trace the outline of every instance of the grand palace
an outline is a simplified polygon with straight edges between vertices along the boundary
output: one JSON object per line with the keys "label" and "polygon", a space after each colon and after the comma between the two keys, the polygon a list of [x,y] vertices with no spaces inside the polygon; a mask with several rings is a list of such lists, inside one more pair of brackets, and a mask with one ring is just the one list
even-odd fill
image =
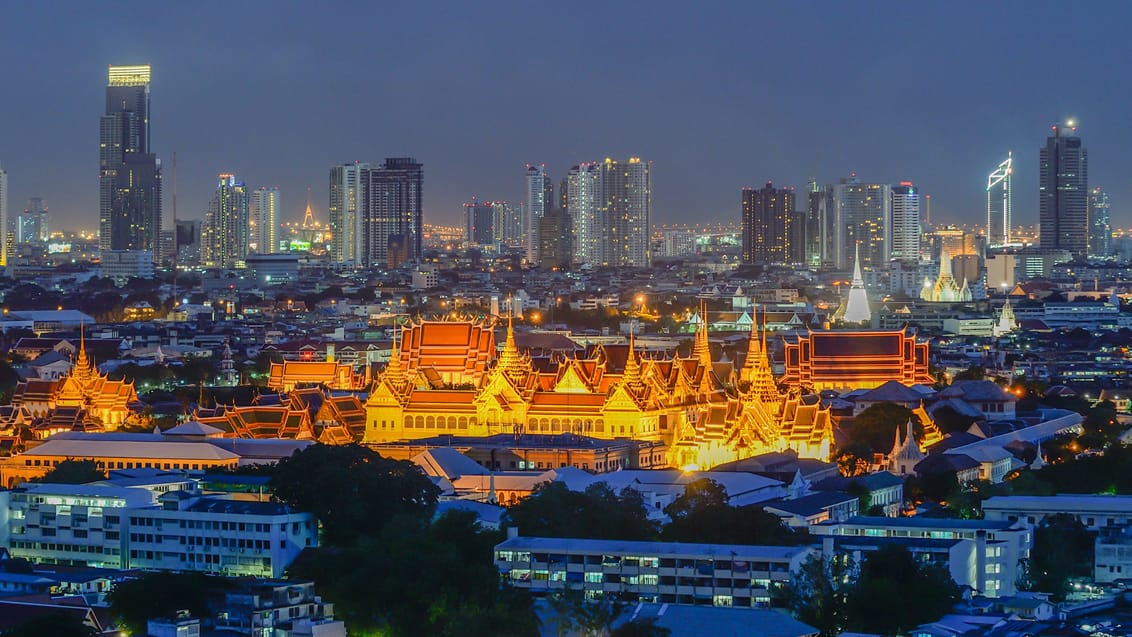
{"label": "grand palace", "polygon": [[742,369],[713,363],[705,324],[698,329],[690,356],[652,357],[638,352],[631,336],[627,345],[599,345],[580,355],[538,358],[519,352],[510,323],[503,348],[497,352],[494,333],[489,326],[473,322],[419,321],[406,326],[394,343],[391,362],[375,383],[366,403],[365,443],[385,443],[433,437],[442,434],[485,437],[502,433],[548,435],[571,433],[601,439],[625,438],[664,443],[670,466],[704,468],[770,451],[794,450],[802,457],[829,458],[832,439],[830,413],[796,394],[784,396],[778,391],[769,363],[764,333],[753,330]]}

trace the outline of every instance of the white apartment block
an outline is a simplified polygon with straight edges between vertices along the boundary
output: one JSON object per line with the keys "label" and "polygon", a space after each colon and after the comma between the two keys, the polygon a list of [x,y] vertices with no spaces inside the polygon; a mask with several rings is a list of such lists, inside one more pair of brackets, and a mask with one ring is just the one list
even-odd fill
{"label": "white apartment block", "polygon": [[571,588],[583,590],[587,598],[598,598],[608,594],[617,594],[630,601],[653,603],[748,607],[767,607],[770,603],[772,590],[787,584],[806,558],[818,550],[814,547],[759,546],[526,537],[513,535],[495,547],[495,559],[502,576],[514,586],[528,590],[537,595]]}
{"label": "white apartment block", "polygon": [[239,501],[202,495],[198,491],[172,490],[159,494],[160,488],[110,486],[100,485],[29,484],[8,493],[8,503],[0,515],[0,544],[16,557],[40,563],[126,569],[137,568],[205,572],[238,576],[279,577],[304,548],[317,546],[317,523],[311,514],[294,512],[277,503]]}

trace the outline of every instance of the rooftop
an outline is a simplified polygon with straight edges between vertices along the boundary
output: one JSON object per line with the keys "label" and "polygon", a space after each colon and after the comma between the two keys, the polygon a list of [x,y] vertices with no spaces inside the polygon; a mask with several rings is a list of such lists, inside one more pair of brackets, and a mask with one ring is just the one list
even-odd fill
{"label": "rooftop", "polygon": [[564,538],[527,537],[520,536],[508,539],[496,546],[498,550],[558,551],[620,554],[652,556],[691,557],[733,559],[743,558],[751,560],[788,560],[812,549],[806,546],[784,547],[780,546],[716,544],[661,542]]}

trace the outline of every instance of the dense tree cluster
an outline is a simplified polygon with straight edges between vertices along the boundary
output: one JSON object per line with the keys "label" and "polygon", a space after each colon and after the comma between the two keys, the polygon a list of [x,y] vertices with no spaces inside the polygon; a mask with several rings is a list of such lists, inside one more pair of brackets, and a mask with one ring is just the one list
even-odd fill
{"label": "dense tree cluster", "polygon": [[1091,577],[1094,560],[1094,536],[1074,516],[1067,514],[1056,514],[1045,517],[1034,531],[1034,542],[1029,563],[1024,565],[1022,581],[1018,582],[1022,588],[1051,593],[1051,600],[1056,602],[1063,601],[1069,589],[1071,578],[1078,577],[1084,578]]}
{"label": "dense tree cluster", "polygon": [[792,582],[789,595],[790,606],[799,619],[819,629],[823,637],[836,635],[845,630],[889,635],[903,634],[915,626],[936,620],[948,612],[960,598],[960,591],[942,564],[918,562],[904,546],[886,545],[878,550],[867,554],[859,566],[838,557],[832,561],[820,556],[810,557]]}
{"label": "dense tree cluster", "polygon": [[107,474],[99,469],[94,460],[86,459],[81,460],[67,459],[57,464],[41,477],[31,481],[35,482],[65,484],[83,484],[107,479]]}

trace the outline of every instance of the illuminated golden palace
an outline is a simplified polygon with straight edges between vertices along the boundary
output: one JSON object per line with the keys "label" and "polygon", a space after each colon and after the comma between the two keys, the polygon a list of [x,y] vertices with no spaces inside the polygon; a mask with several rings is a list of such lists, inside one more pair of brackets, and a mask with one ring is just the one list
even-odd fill
{"label": "illuminated golden palace", "polygon": [[704,468],[762,453],[792,449],[804,457],[828,459],[832,437],[830,414],[819,405],[781,396],[770,370],[765,341],[753,330],[744,367],[739,373],[715,373],[704,322],[696,334],[690,357],[652,358],[639,355],[631,336],[627,346],[599,346],[587,357],[562,357],[546,364],[519,352],[510,323],[504,347],[497,354],[494,333],[489,326],[465,321],[425,321],[411,324],[395,339],[390,363],[374,385],[366,404],[365,443],[379,443],[433,437],[438,435],[485,436],[503,433],[546,434],[574,433],[601,439],[626,438],[664,442],[670,466]]}

